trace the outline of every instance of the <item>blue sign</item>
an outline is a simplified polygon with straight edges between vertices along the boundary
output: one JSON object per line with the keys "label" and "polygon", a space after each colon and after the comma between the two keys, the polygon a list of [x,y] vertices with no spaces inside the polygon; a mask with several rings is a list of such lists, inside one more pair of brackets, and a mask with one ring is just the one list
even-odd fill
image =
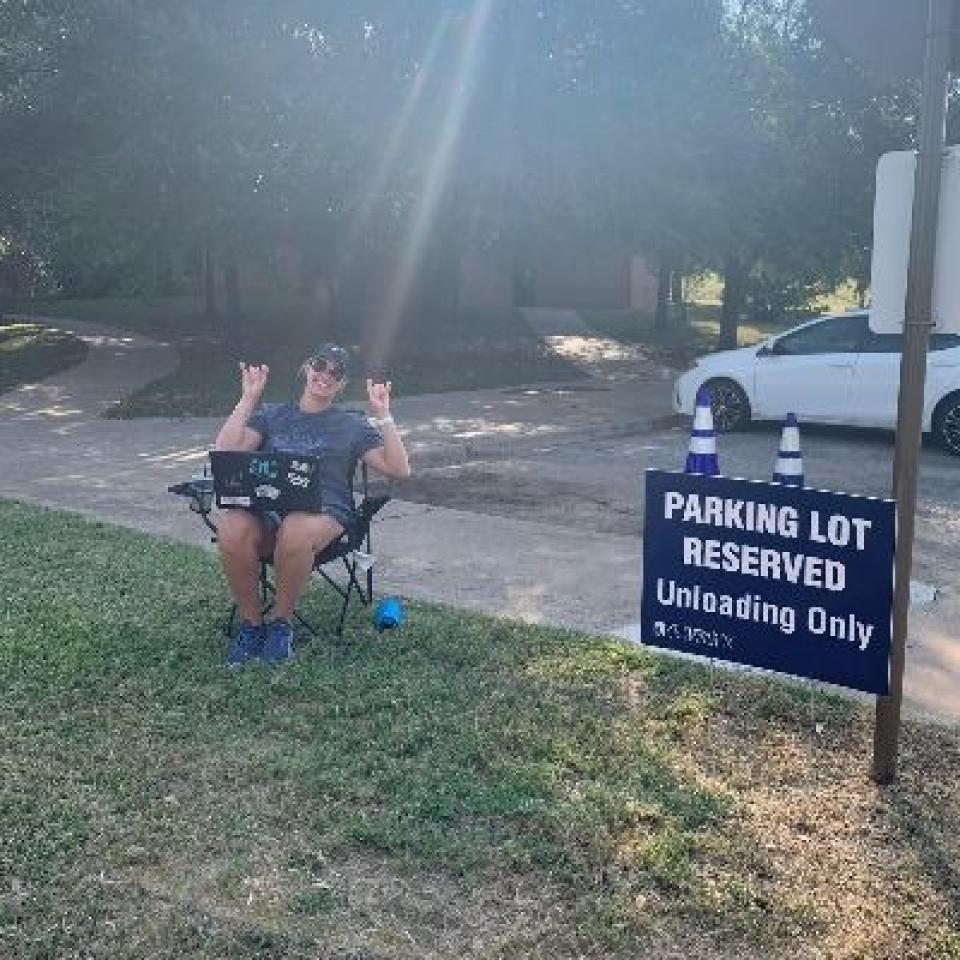
{"label": "blue sign", "polygon": [[742,480],[649,470],[646,475],[641,634],[647,644],[768,669],[877,694],[888,694],[895,529],[894,501]]}

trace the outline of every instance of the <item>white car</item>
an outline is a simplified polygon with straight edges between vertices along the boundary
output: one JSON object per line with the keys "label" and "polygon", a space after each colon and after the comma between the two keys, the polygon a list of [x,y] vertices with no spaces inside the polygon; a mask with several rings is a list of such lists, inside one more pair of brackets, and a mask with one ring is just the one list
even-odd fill
{"label": "white car", "polygon": [[[676,381],[673,404],[676,412],[693,415],[697,390],[705,383],[711,391],[714,425],[719,431],[730,431],[752,420],[779,420],[792,411],[802,421],[893,429],[896,422],[903,334],[877,334],[870,331],[866,311],[815,319],[753,346],[706,355]],[[931,432],[949,453],[960,456],[960,335],[934,333],[930,336],[922,430]]]}

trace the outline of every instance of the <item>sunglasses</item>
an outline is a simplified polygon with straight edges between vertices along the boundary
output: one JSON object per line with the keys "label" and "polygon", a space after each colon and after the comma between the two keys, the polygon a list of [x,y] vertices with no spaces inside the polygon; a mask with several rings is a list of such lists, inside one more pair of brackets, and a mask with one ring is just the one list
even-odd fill
{"label": "sunglasses", "polygon": [[345,370],[342,364],[322,358],[311,358],[307,360],[307,364],[317,375],[326,375],[335,380],[340,381],[344,378]]}

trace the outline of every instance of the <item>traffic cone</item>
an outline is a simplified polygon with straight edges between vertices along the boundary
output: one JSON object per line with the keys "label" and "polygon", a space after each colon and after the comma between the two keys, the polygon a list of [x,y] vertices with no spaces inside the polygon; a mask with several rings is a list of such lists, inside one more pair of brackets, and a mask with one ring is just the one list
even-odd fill
{"label": "traffic cone", "polygon": [[795,486],[804,486],[803,464],[800,447],[798,421],[794,413],[790,412],[786,414],[781,440],[773,477],[774,482]]}
{"label": "traffic cone", "polygon": [[714,476],[719,474],[719,467],[712,413],[710,390],[705,386],[701,386],[697,393],[694,418],[688,454],[685,467],[685,473]]}

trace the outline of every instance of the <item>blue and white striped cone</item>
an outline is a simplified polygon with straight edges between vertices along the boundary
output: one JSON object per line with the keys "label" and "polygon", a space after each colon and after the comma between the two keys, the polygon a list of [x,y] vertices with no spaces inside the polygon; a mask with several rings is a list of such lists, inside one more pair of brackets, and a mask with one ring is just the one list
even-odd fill
{"label": "blue and white striped cone", "polygon": [[719,474],[719,465],[716,444],[716,437],[713,422],[710,391],[703,385],[697,392],[694,418],[688,454],[685,467],[685,473],[714,476]]}
{"label": "blue and white striped cone", "polygon": [[795,486],[804,486],[803,464],[800,447],[798,421],[794,413],[790,412],[786,416],[782,432],[781,440],[773,477],[774,482]]}

